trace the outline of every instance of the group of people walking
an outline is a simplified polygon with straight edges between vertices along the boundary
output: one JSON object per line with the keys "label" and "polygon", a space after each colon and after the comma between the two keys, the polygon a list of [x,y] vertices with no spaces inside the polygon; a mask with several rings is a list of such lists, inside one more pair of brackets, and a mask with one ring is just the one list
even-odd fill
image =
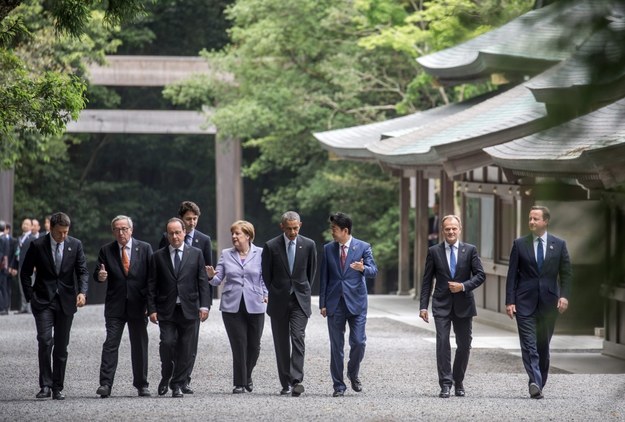
{"label": "group of people walking", "polygon": [[[199,327],[208,317],[212,303],[212,286],[222,286],[220,308],[232,351],[234,395],[253,391],[252,373],[259,356],[265,312],[270,315],[281,395],[300,396],[304,391],[305,329],[311,314],[311,288],[317,272],[317,252],[315,242],[299,234],[302,223],[299,215],[291,210],[283,214],[280,223],[282,234],[268,241],[263,248],[254,245],[255,229],[249,221],[235,221],[230,228],[233,247],[222,250],[216,266],[211,260],[211,238],[195,229],[201,211],[192,201],[183,201],[176,217],[169,219],[159,249],[154,252],[149,244],[133,237],[133,220],[125,215],[116,216],[111,223],[114,240],[101,248],[92,276],[94,280],[107,285],[104,313],[107,336],[102,348],[99,385],[96,394],[104,398],[111,396],[118,359],[118,352],[124,328],[128,325],[134,386],[141,397],[151,396],[148,380],[148,321],[158,325],[160,333],[161,380],[158,385],[158,395],[166,395],[171,388],[172,398],[194,393],[190,384],[198,343]],[[70,217],[60,211],[50,217],[50,234],[32,242],[26,253],[20,273],[25,299],[31,304],[37,328],[40,390],[35,397],[63,400],[69,338],[74,313],[86,303],[89,275],[82,243],[69,235]],[[329,217],[334,241],[325,246],[322,264],[320,313],[327,318],[331,342],[331,372],[335,396],[343,396],[346,386],[343,377],[343,353],[345,325],[350,327],[350,352],[347,374],[354,391],[362,391],[358,368],[364,356],[367,300],[366,277],[375,277],[377,271],[370,245],[351,237],[352,220],[341,212]]]}
{"label": "group of people walking", "polygon": [[[212,302],[212,287],[221,286],[220,309],[232,351],[234,395],[254,391],[252,374],[259,356],[266,312],[270,317],[281,395],[301,396],[304,392],[305,329],[311,314],[311,287],[318,271],[316,242],[299,234],[303,222],[295,211],[286,211],[280,219],[281,234],[259,247],[254,244],[255,228],[249,221],[237,220],[230,227],[232,246],[221,251],[217,264],[213,265],[211,238],[196,229],[201,209],[191,201],[181,202],[177,217],[169,219],[157,252],[149,244],[133,237],[133,220],[121,214],[110,222],[114,240],[101,248],[92,276],[97,282],[107,284],[105,311],[106,339],[102,348],[98,395],[104,398],[111,396],[124,326],[128,325],[134,386],[141,397],[149,396],[147,321],[159,325],[161,376],[157,391],[162,397],[171,389],[173,398],[193,393],[191,378],[198,349],[199,326],[208,318]],[[50,215],[50,233],[32,241],[19,268],[25,300],[31,304],[37,331],[40,391],[35,397],[62,400],[69,339],[74,313],[86,303],[89,275],[81,241],[68,235],[71,223],[67,215],[60,212]],[[517,321],[523,362],[529,377],[529,395],[536,399],[542,398],[549,370],[549,347],[557,315],[567,310],[572,276],[570,259],[564,241],[546,232],[551,215],[545,206],[533,206],[528,217],[531,234],[513,241],[506,286],[506,312]],[[466,396],[464,382],[471,347],[472,318],[477,314],[473,293],[486,279],[476,246],[459,241],[462,228],[459,216],[449,215],[440,219],[444,241],[428,247],[420,298],[420,317],[428,323],[430,302],[436,330],[436,356],[441,398],[449,398],[453,386],[455,396]],[[330,341],[330,370],[334,397],[342,397],[347,389],[344,374],[345,326],[349,326],[349,354],[346,374],[352,390],[359,392],[363,389],[359,374],[366,347],[367,294],[366,279],[378,275],[371,245],[352,236],[352,219],[339,211],[328,218],[333,241],[324,245],[320,268],[319,310],[327,322]],[[452,366],[450,332],[453,326],[457,348]]]}

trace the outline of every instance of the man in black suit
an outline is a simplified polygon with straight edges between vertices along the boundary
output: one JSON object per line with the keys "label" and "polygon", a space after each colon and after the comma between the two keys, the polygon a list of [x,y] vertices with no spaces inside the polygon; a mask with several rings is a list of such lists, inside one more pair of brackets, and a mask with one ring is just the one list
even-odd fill
{"label": "man in black suit", "polygon": [[279,377],[282,386],[281,395],[299,396],[305,391],[302,383],[304,375],[303,371],[305,350],[305,331],[311,312],[311,288],[317,268],[317,254],[315,242],[298,234],[302,223],[297,212],[289,211],[282,215],[280,226],[283,234],[267,242],[262,253],[262,270],[263,278],[269,292],[267,312],[270,316]]}
{"label": "man in black suit", "polygon": [[107,283],[107,291],[105,303],[106,339],[103,345],[100,372],[100,386],[96,393],[103,398],[110,396],[118,361],[118,351],[125,325],[127,324],[131,349],[131,356],[133,376],[133,385],[138,391],[140,397],[150,397],[147,378],[148,368],[147,299],[147,287],[149,267],[149,261],[152,255],[152,247],[147,243],[132,237],[133,223],[130,217],[119,215],[112,220],[111,227],[115,240],[101,248],[93,276],[94,280],[101,283]]}
{"label": "man in black suit", "polygon": [[531,234],[514,240],[510,256],[506,287],[506,312],[511,319],[516,316],[523,363],[529,378],[528,384],[530,397],[536,399],[543,399],[543,389],[547,380],[550,362],[550,343],[558,314],[567,311],[572,282],[572,267],[565,241],[547,232],[547,228],[550,220],[550,212],[547,207],[536,205],[531,207],[529,215],[529,227]]}
{"label": "man in black suit", "polygon": [[[420,302],[420,316],[425,322],[429,322],[427,307],[432,293],[432,308],[436,329],[436,356],[441,398],[449,398],[452,384],[455,385],[455,396],[466,396],[463,383],[469,359],[472,337],[472,317],[477,315],[473,291],[484,282],[485,276],[476,246],[458,241],[461,230],[461,222],[459,216],[449,215],[442,218],[442,229],[445,241],[428,249],[422,283]],[[453,323],[457,347],[452,371],[451,358],[450,332]],[[435,288],[432,282],[436,278]]]}
{"label": "man in black suit", "polygon": [[208,318],[208,310],[210,298],[206,268],[202,252],[197,248],[186,246],[184,242],[185,231],[183,221],[178,218],[171,218],[167,225],[167,235],[170,245],[160,249],[151,256],[148,284],[148,312],[151,321],[160,326],[160,343],[159,350],[161,361],[161,380],[158,387],[158,395],[167,394],[168,386],[172,389],[172,397],[183,397],[182,387],[187,383],[187,369],[191,358],[193,341],[196,330],[197,320],[204,321]]}
{"label": "man in black suit", "polygon": [[[21,274],[22,265],[23,265],[26,254],[31,242],[36,239],[32,232],[32,220],[29,218],[24,218],[21,225],[22,233],[18,238],[18,259],[17,263],[18,267],[18,274]],[[21,275],[18,277],[18,289],[20,296],[20,301],[19,308],[14,314],[27,314],[31,312],[30,307],[24,293],[23,289],[19,287],[29,281],[32,285],[33,278],[27,281],[22,279]]]}
{"label": "man in black suit", "polygon": [[[185,245],[195,247],[201,250],[203,255],[206,266],[212,266],[213,262],[212,257],[212,246],[210,237],[196,229],[201,212],[199,207],[193,201],[182,201],[178,210],[178,217],[184,222],[185,228],[185,234],[184,239]],[[187,374],[187,382],[182,388],[183,394],[193,394],[192,388],[190,387],[191,377],[197,353],[199,333],[199,321],[197,321],[192,347],[192,356],[188,363]],[[160,241],[159,248],[166,247],[169,243],[165,233]],[[209,283],[209,301],[208,306],[209,312],[212,305],[212,287]]]}
{"label": "man in black suit", "polygon": [[[46,398],[51,396],[55,400],[63,400],[65,397],[63,393],[65,372],[68,354],[67,349],[73,318],[78,308],[85,305],[89,276],[81,241],[68,235],[71,222],[66,214],[59,212],[51,215],[51,233],[31,242],[21,266],[20,276],[25,297],[31,305],[36,324],[38,344],[39,374],[40,391],[35,397]],[[34,285],[30,281],[36,266],[37,270]]]}

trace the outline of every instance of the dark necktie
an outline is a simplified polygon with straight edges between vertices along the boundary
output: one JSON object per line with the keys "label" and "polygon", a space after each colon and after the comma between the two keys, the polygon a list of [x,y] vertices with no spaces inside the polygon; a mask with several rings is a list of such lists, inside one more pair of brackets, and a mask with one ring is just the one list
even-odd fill
{"label": "dark necktie", "polygon": [[544,261],[544,253],[542,241],[542,238],[538,237],[540,238],[537,238],[538,243],[537,246],[537,255],[536,257],[538,270],[539,272],[542,270],[542,266]]}
{"label": "dark necktie", "polygon": [[122,263],[125,276],[126,275],[128,275],[130,263],[129,260],[129,258],[126,251],[126,246],[123,246],[122,249],[121,255],[122,259]]}
{"label": "dark necktie", "polygon": [[294,262],[295,256],[295,242],[291,240],[289,243],[288,248],[288,257],[287,255],[290,273],[293,273]]}
{"label": "dark necktie", "polygon": [[185,242],[187,246],[192,246],[192,237],[188,234],[186,234],[185,237]]}
{"label": "dark necktie", "polygon": [[455,247],[454,245],[450,245],[450,271],[452,278],[455,277],[456,265],[456,259],[454,251]]}
{"label": "dark necktie", "polygon": [[340,260],[341,268],[343,271],[345,266],[346,260],[346,245],[341,245],[341,249]]}
{"label": "dark necktie", "polygon": [[55,257],[55,266],[57,274],[61,273],[60,272],[62,260],[61,246],[60,242],[56,244]]}
{"label": "dark necktie", "polygon": [[177,274],[179,270],[180,266],[181,260],[179,253],[180,251],[179,249],[175,249],[174,254],[174,272]]}

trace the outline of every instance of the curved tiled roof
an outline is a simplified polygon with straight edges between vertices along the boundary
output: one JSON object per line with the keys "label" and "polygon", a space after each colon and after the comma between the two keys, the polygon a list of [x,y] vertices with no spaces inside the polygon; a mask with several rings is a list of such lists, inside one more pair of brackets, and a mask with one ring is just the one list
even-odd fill
{"label": "curved tiled roof", "polygon": [[515,71],[531,74],[535,74],[556,63],[567,58],[590,34],[591,28],[587,27],[573,31],[563,44],[562,29],[570,22],[577,22],[592,13],[598,5],[589,0],[585,0],[563,8],[556,3],[527,13],[498,28],[458,45],[417,59],[428,73],[447,83],[460,82],[485,77],[494,72]]}

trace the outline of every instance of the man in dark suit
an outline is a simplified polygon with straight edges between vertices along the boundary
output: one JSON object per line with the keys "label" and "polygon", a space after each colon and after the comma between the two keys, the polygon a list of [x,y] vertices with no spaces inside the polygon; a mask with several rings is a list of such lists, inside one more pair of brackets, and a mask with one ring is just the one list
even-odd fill
{"label": "man in dark suit", "polygon": [[152,247],[147,243],[132,237],[133,223],[130,217],[119,215],[112,220],[111,227],[115,240],[101,248],[93,276],[95,281],[108,284],[105,303],[106,339],[103,345],[100,372],[100,386],[95,393],[104,398],[110,396],[118,361],[118,352],[125,324],[127,324],[131,349],[131,355],[133,378],[133,385],[138,391],[140,397],[150,397],[147,378],[148,368],[147,299],[147,289],[149,266],[149,261],[152,255]]}
{"label": "man in dark suit", "polygon": [[[201,250],[203,255],[206,266],[213,266],[212,253],[212,246],[210,237],[196,229],[201,212],[199,207],[193,201],[182,201],[178,210],[178,217],[184,222],[185,228],[185,234],[184,239],[185,245],[195,247]],[[197,353],[199,333],[199,321],[197,321],[192,347],[192,356],[188,363],[187,374],[187,382],[182,388],[183,394],[193,394],[192,388],[190,387],[191,377]],[[169,244],[166,233],[164,234],[159,244],[159,248],[163,248]],[[212,305],[213,294],[211,285],[209,285],[209,301],[208,306],[209,312]]]}
{"label": "man in dark suit", "polygon": [[10,307],[10,300],[8,284],[9,270],[10,239],[5,234],[6,228],[6,224],[4,220],[0,220],[0,315],[8,315],[8,311]]}
{"label": "man in dark suit", "polygon": [[532,206],[529,215],[529,227],[531,234],[517,239],[513,242],[509,263],[506,286],[506,311],[510,318],[516,316],[523,362],[529,378],[529,393],[532,398],[539,399],[543,398],[542,391],[547,381],[550,358],[549,346],[558,314],[567,311],[572,279],[571,264],[565,241],[547,233],[547,228],[551,214],[546,206]]}
{"label": "man in dark suit", "polygon": [[364,356],[366,343],[367,295],[366,278],[374,278],[377,274],[377,267],[374,260],[371,245],[351,236],[352,220],[348,215],[339,212],[330,216],[331,233],[334,241],[325,244],[320,277],[319,305],[322,317],[327,317],[331,351],[330,367],[334,390],[333,397],[343,396],[346,389],[343,376],[344,360],[344,343],[345,325],[349,323],[350,331],[349,341],[350,349],[347,374],[353,390],[357,392],[363,391],[359,375],[360,365]]}
{"label": "man in dark suit", "polygon": [[311,312],[311,288],[317,268],[317,256],[315,242],[298,234],[302,223],[297,212],[289,211],[282,215],[280,226],[284,234],[270,240],[265,244],[262,254],[262,270],[263,278],[268,290],[268,303],[267,312],[270,317],[279,377],[282,388],[280,395],[300,396],[304,391],[302,383],[304,375],[303,371],[305,350],[305,331]]}
{"label": "man in dark suit", "polygon": [[[65,397],[63,393],[65,372],[68,354],[67,349],[73,318],[78,308],[85,305],[89,276],[81,241],[68,235],[71,222],[66,214],[59,212],[51,215],[51,233],[31,242],[21,266],[20,276],[25,297],[31,305],[36,324],[38,344],[39,374],[40,391],[35,397],[46,398],[51,396],[55,400],[63,400]],[[30,282],[35,266],[37,270],[34,285]]]}
{"label": "man in dark suit", "polygon": [[[477,315],[473,291],[486,280],[476,246],[458,241],[462,229],[460,218],[454,215],[449,215],[442,218],[442,230],[445,241],[429,248],[426,259],[420,299],[420,316],[425,322],[429,322],[427,307],[432,293],[432,312],[434,317],[436,330],[436,352],[439,383],[441,390],[438,397],[450,398],[451,385],[455,385],[455,396],[465,397],[465,389],[463,383],[470,353],[472,337],[472,318]],[[453,323],[457,348],[452,368],[451,359],[450,330]],[[435,287],[432,280],[436,279]]]}
{"label": "man in dark suit", "polygon": [[[18,267],[18,274],[21,274],[21,269],[24,262],[24,259],[31,242],[36,239],[32,234],[32,220],[29,218],[24,218],[21,225],[22,233],[18,238],[18,259],[17,263]],[[33,278],[27,281],[22,279],[21,275],[18,278],[18,290],[20,297],[19,309],[14,314],[26,314],[31,313],[30,306],[25,296],[23,289],[19,287],[26,282],[30,282],[32,285]]]}
{"label": "man in dark suit", "polygon": [[158,395],[167,394],[168,386],[172,389],[172,397],[183,397],[182,387],[187,383],[187,370],[191,357],[193,340],[196,330],[197,320],[204,321],[208,318],[208,308],[210,299],[207,274],[202,253],[198,248],[189,247],[184,244],[185,229],[183,221],[178,218],[171,218],[167,224],[167,234],[170,246],[160,249],[151,256],[148,284],[148,312],[151,321],[160,326],[160,343],[159,350],[161,361],[161,372],[162,378],[158,387]]}

